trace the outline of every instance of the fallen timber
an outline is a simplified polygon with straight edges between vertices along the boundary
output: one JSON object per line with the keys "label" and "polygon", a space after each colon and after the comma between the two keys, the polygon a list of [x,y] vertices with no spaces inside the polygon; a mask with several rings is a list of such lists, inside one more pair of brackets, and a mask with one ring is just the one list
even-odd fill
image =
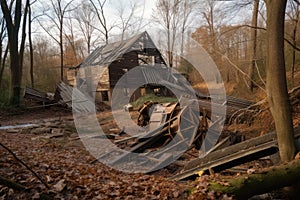
{"label": "fallen timber", "polygon": [[77,113],[93,112],[96,108],[95,105],[89,97],[89,96],[85,94],[78,89],[71,86],[63,82],[60,82],[57,87],[55,93],[54,97],[55,101],[62,105],[66,106],[68,108],[72,108],[73,111]]}
{"label": "fallen timber", "polygon": [[[153,161],[154,168],[164,164],[168,160],[177,158],[176,156],[183,153],[182,149],[186,149],[197,140],[203,139],[199,135],[204,134],[204,129],[199,132],[199,116],[189,106],[181,108],[179,103],[167,104],[165,112],[159,112],[166,117],[158,117],[162,123],[151,130],[151,125],[149,132],[136,136],[132,136],[128,138],[114,141],[120,147],[127,151],[121,153],[119,152],[108,152],[97,159],[104,159],[109,160],[109,164],[114,165],[121,163],[125,160],[130,160],[130,153],[140,153],[140,155],[147,156],[148,160]],[[149,122],[154,122],[153,117],[157,118],[155,110],[153,115],[142,119],[149,119]],[[179,127],[180,121],[185,121],[186,126]],[[154,151],[162,147],[162,151],[156,152]],[[185,117],[187,115],[187,120]]]}
{"label": "fallen timber", "polygon": [[47,93],[46,92],[42,92],[36,89],[26,86],[25,89],[24,93],[24,97],[25,99],[29,99],[42,103],[44,105],[50,104],[54,102],[53,97]]}
{"label": "fallen timber", "polygon": [[[138,124],[142,126],[149,126],[149,131],[141,134],[113,141],[115,144],[123,148],[126,152],[114,154],[114,152],[109,152],[101,156],[109,159],[111,164],[117,164],[125,160],[129,160],[129,153],[138,153],[148,157],[153,163],[153,167],[150,171],[157,169],[172,160],[176,160],[178,156],[184,153],[183,149],[187,150],[193,148],[200,149],[207,133],[208,128],[210,128],[209,134],[216,134],[220,131],[213,127],[218,127],[218,123],[224,119],[220,116],[216,121],[211,121],[212,115],[222,116],[224,105],[228,106],[225,118],[228,119],[237,110],[246,108],[254,104],[252,102],[231,97],[227,97],[226,101],[223,104],[213,103],[210,98],[201,98],[194,100],[186,98],[186,101],[190,101],[187,106],[180,105],[180,102],[164,104],[150,103],[144,107],[147,112],[143,113],[143,109],[139,110],[142,117],[139,119]],[[88,100],[84,94],[69,86],[62,82],[58,85],[53,101],[71,108],[76,112],[88,112],[95,109],[89,98]],[[31,98],[43,102],[48,102],[46,94],[31,88],[27,88],[25,94],[27,98]],[[210,152],[215,151],[234,143],[232,139],[227,138],[219,142],[217,146],[211,149]],[[150,114],[148,106],[154,106],[154,109]],[[184,121],[185,126],[181,128],[180,123]],[[198,101],[195,105],[193,101]],[[93,138],[97,138],[96,134]],[[155,152],[158,149],[162,150]],[[147,114],[151,116],[145,116]]]}
{"label": "fallen timber", "polygon": [[[195,159],[187,163],[182,171],[171,178],[173,180],[181,180],[196,175],[200,171],[210,170],[219,171],[239,165],[257,159],[274,154],[278,152],[278,146],[276,132],[272,132],[267,134],[235,144],[231,146],[212,152],[201,158]],[[299,138],[300,126],[295,129],[295,138]]]}
{"label": "fallen timber", "polygon": [[[150,131],[127,137],[122,136],[121,139],[113,140],[114,144],[118,146],[123,151],[117,150],[113,150],[105,152],[92,162],[93,163],[99,159],[110,165],[117,166],[128,166],[128,162],[130,162],[132,157],[132,153],[138,153],[134,155],[138,155],[149,160],[140,162],[151,162],[148,172],[153,171],[167,164],[178,159],[186,151],[195,148],[206,152],[209,148],[211,152],[235,143],[235,137],[228,137],[220,141],[216,147],[214,147],[216,140],[212,139],[206,139],[211,137],[218,138],[221,131],[221,124],[230,117],[230,114],[242,107],[230,107],[232,111],[226,113],[225,118],[222,109],[224,110],[224,105],[220,104],[212,103],[207,100],[196,100],[183,97],[180,102],[161,104],[150,102],[145,102],[143,106],[138,110],[140,114],[137,120],[138,125],[148,127]],[[216,111],[212,114],[217,115],[212,122],[211,116],[213,111],[212,106]],[[201,144],[205,141],[205,145]]]}
{"label": "fallen timber", "polygon": [[89,96],[85,94],[78,89],[71,86],[63,82],[60,82],[57,86],[56,90],[54,94],[50,93],[42,92],[36,89],[26,86],[25,89],[24,94],[24,98],[27,99],[33,100],[42,104],[44,106],[43,107],[56,105],[60,105],[73,110],[73,111],[77,113],[81,113],[92,112],[97,109],[95,105]]}

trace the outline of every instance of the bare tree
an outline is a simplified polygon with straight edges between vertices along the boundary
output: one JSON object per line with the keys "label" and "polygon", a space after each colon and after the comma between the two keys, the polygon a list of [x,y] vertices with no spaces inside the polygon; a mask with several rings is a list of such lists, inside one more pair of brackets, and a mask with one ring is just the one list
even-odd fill
{"label": "bare tree", "polygon": [[[138,32],[145,26],[148,24],[144,22],[144,17],[145,5],[142,6],[142,5],[137,2],[139,1],[131,1],[133,0],[127,1],[124,5],[124,1],[120,0],[119,1],[119,5],[117,9],[117,20],[115,26],[120,30],[121,34],[121,40],[123,40],[128,36]],[[140,13],[139,14],[140,8],[142,8],[142,12]]]}
{"label": "bare tree", "polygon": [[207,5],[203,7],[204,9],[201,13],[206,22],[208,26],[209,33],[210,39],[210,46],[208,50],[211,54],[216,50],[216,37],[215,16],[216,2],[212,0],[208,0],[206,3]]}
{"label": "bare tree", "polygon": [[[65,47],[66,48],[68,47],[68,55],[71,52],[72,56],[71,63],[69,58],[68,63],[68,64],[73,66],[78,64],[83,61],[81,60],[84,58],[83,45],[82,39],[78,39],[78,38],[76,35],[75,29],[73,24],[74,24],[72,16],[70,16],[67,21],[66,26],[68,30],[64,32],[64,37],[66,38]],[[67,53],[67,52],[65,54],[65,58]],[[70,50],[71,48],[71,51]]]}
{"label": "bare tree", "polygon": [[1,86],[3,75],[5,67],[6,60],[8,53],[8,49],[9,45],[4,43],[4,41],[7,36],[5,20],[4,20],[3,16],[1,16],[0,25],[0,86]]}
{"label": "bare tree", "polygon": [[[292,34],[286,33],[286,34],[290,35],[291,41],[291,43],[295,46],[297,46],[297,36],[299,24],[300,10],[300,2],[297,0],[289,0],[288,2],[288,6],[290,9],[288,13],[287,11],[287,16],[288,16],[292,24]],[[292,48],[292,63],[291,65],[292,85],[294,85],[294,78],[296,62],[296,49],[294,48]]]}
{"label": "bare tree", "polygon": [[76,45],[74,31],[73,22],[71,17],[69,17],[67,21],[66,26],[68,28],[68,32],[66,31],[64,32],[64,36],[66,39],[65,46],[69,46],[71,47],[72,55],[74,56],[73,59],[75,62],[76,63],[77,63],[79,58],[78,57],[76,50]]}
{"label": "bare tree", "polygon": [[[7,28],[9,46],[10,58],[11,83],[12,84],[11,103],[12,105],[19,106],[20,104],[21,96],[20,98],[21,93],[22,73],[23,61],[23,57],[25,45],[26,33],[25,35],[26,25],[26,21],[28,12],[29,0],[26,0],[25,8],[23,13],[22,8],[22,0],[17,0],[13,3],[15,4],[13,11],[12,8],[13,6],[9,7],[6,1],[1,1],[1,7],[6,24],[6,30]],[[22,23],[22,27],[21,42],[19,47],[19,32]],[[23,14],[23,20],[22,17],[22,12]]]}
{"label": "bare tree", "polygon": [[[66,2],[63,0],[50,0],[51,8],[49,11],[45,10],[44,15],[50,20],[52,25],[54,25],[50,27],[46,27],[40,20],[38,20],[40,25],[53,40],[59,45],[60,51],[60,56],[61,80],[64,80],[64,53],[63,42],[64,36],[63,38],[64,32],[64,20],[68,12],[72,11],[71,5],[74,1],[75,0],[70,0]],[[57,32],[58,30],[58,39],[55,33],[56,32],[52,30],[52,28],[56,29]],[[44,0],[42,3],[45,4]]]}
{"label": "bare tree", "polygon": [[99,38],[95,36],[96,40],[91,37],[93,36],[96,29],[96,25],[95,22],[97,17],[92,5],[91,4],[89,1],[82,1],[81,4],[81,6],[79,10],[76,10],[75,16],[75,20],[76,20],[79,27],[80,31],[82,34],[86,44],[87,48],[87,53],[90,54],[91,52],[91,46],[93,45],[93,41],[95,41]]}
{"label": "bare tree", "polygon": [[30,73],[31,87],[34,87],[34,54],[33,50],[32,35],[32,22],[35,21],[33,20],[39,16],[33,17],[32,16],[32,5],[38,1],[36,0],[29,4],[28,11],[28,37],[29,43],[30,61]]}
{"label": "bare tree", "polygon": [[33,42],[34,64],[34,72],[35,87],[44,91],[55,91],[57,84],[60,80],[60,67],[58,70],[57,67],[60,63],[60,59],[58,59],[57,53],[57,49],[55,43],[53,46],[53,41],[50,39],[41,35],[36,35],[34,38]]}
{"label": "bare tree", "polygon": [[[127,31],[129,31],[130,27],[134,26],[135,22],[133,20],[135,17],[135,13],[137,9],[137,3],[135,2],[130,2],[130,8],[128,8],[122,4],[122,1],[120,1],[120,5],[118,10],[118,14],[120,19],[120,23],[116,26],[120,29],[121,33],[121,40],[123,40]],[[128,11],[130,12],[125,12]]]}
{"label": "bare tree", "polygon": [[184,54],[185,38],[186,32],[191,21],[190,20],[190,19],[193,14],[195,10],[195,7],[197,3],[197,1],[193,0],[185,0],[181,5],[181,16],[182,20],[181,31],[181,48],[180,46],[181,51],[180,51],[182,56]]}
{"label": "bare tree", "polygon": [[267,57],[267,84],[266,86],[267,90],[268,100],[271,112],[274,118],[278,141],[279,149],[280,156],[282,161],[289,161],[293,159],[295,154],[295,149],[293,125],[291,110],[287,88],[286,73],[285,67],[284,48],[284,27],[285,11],[287,0],[275,1],[270,0],[266,0],[267,12],[267,40],[268,44],[267,49],[268,54]]}
{"label": "bare tree", "polygon": [[157,23],[158,23],[163,27],[166,32],[167,42],[167,60],[170,67],[172,67],[173,66],[174,50],[176,38],[177,34],[180,29],[179,24],[180,26],[180,16],[179,12],[180,10],[180,4],[181,0],[158,0],[156,6],[156,10],[153,16]]}
{"label": "bare tree", "polygon": [[104,36],[104,40],[107,45],[109,42],[109,34],[112,29],[114,26],[115,25],[109,26],[109,24],[107,22],[107,18],[104,11],[105,11],[105,5],[107,2],[107,0],[90,0],[91,3],[96,13],[96,15],[100,24],[100,28],[94,27],[97,30]]}
{"label": "bare tree", "polygon": [[[251,31],[251,41],[252,59],[251,63],[249,67],[249,74],[248,89],[252,92],[253,90],[253,85],[254,71],[256,63],[257,55],[257,30],[256,28],[252,28]],[[253,5],[253,10],[251,26],[253,27],[257,27],[258,23],[259,2],[259,1],[260,0],[254,0]]]}

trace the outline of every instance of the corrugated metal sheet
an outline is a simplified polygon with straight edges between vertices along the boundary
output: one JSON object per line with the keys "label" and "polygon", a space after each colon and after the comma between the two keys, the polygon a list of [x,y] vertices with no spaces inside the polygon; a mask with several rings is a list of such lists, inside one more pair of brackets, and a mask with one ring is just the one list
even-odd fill
{"label": "corrugated metal sheet", "polygon": [[140,39],[142,39],[149,42],[144,43],[140,43],[148,48],[156,48],[154,45],[147,32],[143,32],[143,33],[137,35],[131,38],[117,42],[108,44],[97,48],[81,63],[80,67],[98,65],[108,65],[119,58],[128,51],[131,49],[129,48],[136,49],[142,48],[138,46],[139,44],[134,44]]}
{"label": "corrugated metal sheet", "polygon": [[166,86],[170,89],[179,91],[186,92],[190,90],[188,87],[185,87],[190,84],[189,83],[183,80],[181,76],[180,76],[169,68],[163,65],[145,65],[135,68],[133,73],[128,75],[128,77],[124,78],[127,80],[126,85],[128,88],[133,87],[136,85],[141,85],[162,86]]}
{"label": "corrugated metal sheet", "polygon": [[64,105],[68,107],[68,108],[72,108],[74,112],[80,113],[85,112],[94,112],[96,108],[95,109],[95,105],[89,97],[90,96],[86,95],[76,88],[74,88],[68,85],[63,82],[61,82],[57,87],[55,94],[55,100],[62,105]]}
{"label": "corrugated metal sheet", "polygon": [[166,72],[167,71],[160,67],[150,66],[152,67],[142,67],[141,69],[144,80],[146,83],[159,84],[160,84],[160,81],[163,80],[162,76],[160,76],[166,73]]}

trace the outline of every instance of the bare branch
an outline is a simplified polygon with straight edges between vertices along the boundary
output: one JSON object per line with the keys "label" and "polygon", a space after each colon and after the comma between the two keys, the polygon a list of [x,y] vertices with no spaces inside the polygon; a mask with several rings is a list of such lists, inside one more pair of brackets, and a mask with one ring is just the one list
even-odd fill
{"label": "bare branch", "polygon": [[248,74],[243,71],[236,65],[225,55],[220,52],[216,51],[216,53],[218,53],[221,57],[222,55],[222,58],[228,61],[231,65],[232,66],[243,75],[248,79],[253,81],[253,83],[263,91],[265,92],[267,91],[256,82],[250,78]]}
{"label": "bare branch", "polygon": [[[245,24],[243,25],[235,26],[233,29],[226,31],[222,33],[221,34],[221,35],[227,33],[227,32],[235,30],[239,28],[246,27],[252,28],[260,30],[262,30],[266,31],[267,29],[263,27],[254,27],[250,25]],[[284,37],[284,41],[288,43],[289,45],[295,49],[295,50],[300,51],[300,47],[298,47],[292,43],[289,39],[285,38]]]}
{"label": "bare branch", "polygon": [[6,150],[20,163],[24,166],[39,180],[45,185],[47,189],[50,189],[49,185],[34,171],[25,163],[20,159],[19,159],[15,153],[3,144],[0,141],[0,146],[1,146]]}
{"label": "bare branch", "polygon": [[55,42],[59,44],[59,40],[54,37],[52,33],[49,33],[51,32],[47,30],[40,21],[41,20],[37,20],[39,24],[42,28]]}

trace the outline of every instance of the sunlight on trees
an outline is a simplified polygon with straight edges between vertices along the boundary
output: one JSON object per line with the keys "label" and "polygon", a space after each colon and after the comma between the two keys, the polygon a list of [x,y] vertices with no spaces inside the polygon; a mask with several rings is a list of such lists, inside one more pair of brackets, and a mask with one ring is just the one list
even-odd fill
{"label": "sunlight on trees", "polygon": [[[91,0],[87,1],[73,0],[53,0],[49,1],[33,0],[1,1],[0,40],[0,86],[2,90],[10,87],[11,103],[18,106],[21,101],[22,88],[27,85],[54,91],[59,76],[62,81],[68,67],[78,66],[97,46],[124,39],[139,32],[155,27],[159,27],[161,31],[156,33],[154,38],[159,41],[159,45],[167,49],[164,55],[169,66],[193,77],[193,84],[201,83],[202,79],[195,72],[188,62],[177,55],[188,53],[191,38],[200,43],[213,58],[219,69],[226,86],[231,89],[228,93],[232,95],[239,95],[254,100],[265,95],[267,89],[272,112],[276,119],[275,113],[284,112],[287,124],[291,122],[289,110],[277,110],[276,106],[287,108],[289,104],[286,99],[287,86],[299,86],[299,79],[296,75],[299,71],[299,1],[288,0],[285,13],[286,21],[284,22],[285,30],[283,37],[285,43],[281,43],[284,51],[277,55],[270,45],[270,31],[275,26],[270,19],[271,19],[269,2],[244,0],[236,2],[200,1],[192,0],[157,0],[152,11],[145,7],[141,1],[134,0],[117,2],[110,0]],[[275,100],[278,95],[270,90],[270,84],[274,87],[275,68],[270,68],[270,65],[280,67],[279,77],[280,81],[280,96],[286,100]],[[279,60],[284,53],[286,59],[276,63],[271,63]],[[243,18],[239,17],[238,13],[242,13],[248,17]],[[276,128],[285,127],[282,125],[276,125]],[[215,82],[221,81],[217,76]],[[275,37],[274,42],[280,39]],[[283,161],[289,159],[283,157]]]}

